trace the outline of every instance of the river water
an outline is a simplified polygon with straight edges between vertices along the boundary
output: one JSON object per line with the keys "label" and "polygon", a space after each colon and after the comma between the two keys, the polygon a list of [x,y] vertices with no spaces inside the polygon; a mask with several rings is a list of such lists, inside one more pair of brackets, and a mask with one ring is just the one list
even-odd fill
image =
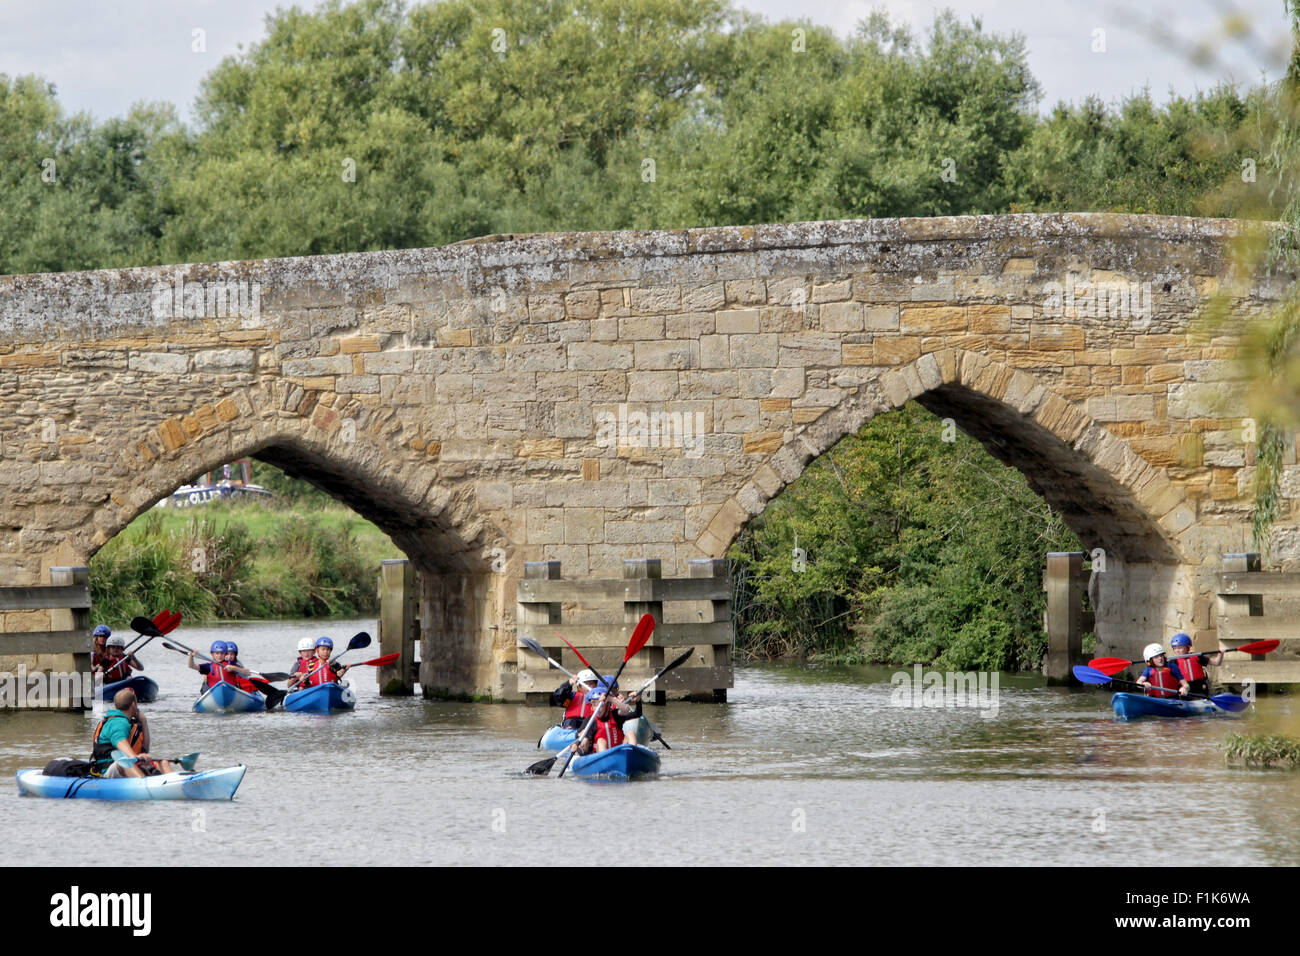
{"label": "river water", "polygon": [[[105,833],[120,828],[135,864],[553,864],[577,847],[611,845],[626,862],[730,864],[1036,865],[1213,863],[1223,865],[1300,864],[1300,772],[1226,767],[1220,744],[1229,729],[1296,733],[1300,727],[1291,697],[1265,697],[1245,717],[1115,722],[1105,692],[1047,688],[1040,679],[1000,674],[996,715],[985,708],[898,707],[889,668],[814,669],[795,665],[738,668],[729,705],[673,703],[648,710],[670,744],[658,779],[628,784],[522,776],[519,772],[542,755],[534,746],[557,712],[540,708],[379,697],[374,668],[355,667],[349,675],[359,701],[352,713],[203,715],[190,712],[202,679],[156,641],[141,656],[163,695],[148,706],[155,756],[201,751],[200,770],[245,762],[250,770],[231,803],[58,801],[19,797],[12,783],[0,794],[0,864],[106,865],[119,855],[97,849]],[[0,771],[7,776],[57,756],[87,756],[92,716],[0,711]],[[213,639],[237,639],[243,661],[266,670],[289,670],[298,638],[328,633],[339,643],[376,622],[254,623],[180,629],[175,636],[204,650]]]}

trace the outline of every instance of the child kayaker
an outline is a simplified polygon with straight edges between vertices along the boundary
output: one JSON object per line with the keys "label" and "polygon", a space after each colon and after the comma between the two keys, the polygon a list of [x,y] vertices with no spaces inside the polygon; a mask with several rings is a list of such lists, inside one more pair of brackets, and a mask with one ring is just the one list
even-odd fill
{"label": "child kayaker", "polygon": [[211,644],[209,654],[213,662],[196,663],[194,650],[189,653],[188,666],[207,678],[202,689],[224,682],[240,686],[236,679],[237,675],[248,676],[253,672],[224,660],[227,654],[227,643],[219,640]]}
{"label": "child kayaker", "polygon": [[636,745],[641,737],[649,737],[648,723],[642,715],[642,706],[639,694],[618,695],[616,683],[611,690],[606,679],[601,679],[587,697],[587,702],[595,708],[595,717],[585,735],[575,742],[578,755],[601,751],[625,743]]}
{"label": "child kayaker", "polygon": [[338,681],[349,669],[351,665],[339,665],[330,660],[333,649],[333,643],[331,638],[322,635],[315,643],[316,656],[311,663],[303,686],[315,686]]}
{"label": "child kayaker", "polygon": [[302,682],[310,669],[311,662],[315,655],[315,642],[310,637],[304,637],[297,643],[298,658],[294,663],[289,673],[292,675],[285,687],[292,689]]}
{"label": "child kayaker", "polygon": [[104,677],[106,684],[130,678],[132,670],[144,670],[133,654],[124,655],[126,641],[120,636],[111,636],[106,639],[105,655],[102,660]]}
{"label": "child kayaker", "polygon": [[[176,769],[166,760],[154,760],[148,756],[148,728],[133,690],[125,687],[114,696],[113,706],[96,727],[92,735],[92,773],[108,778],[121,777],[139,777],[172,772]],[[115,762],[112,753],[115,749],[129,757],[142,757],[132,766],[123,767]]]}
{"label": "child kayaker", "polygon": [[1191,640],[1188,634],[1179,632],[1172,637],[1171,645],[1174,656],[1171,663],[1178,668],[1190,684],[1190,693],[1209,696],[1208,676],[1205,670],[1206,665],[1221,666],[1224,652],[1192,654],[1191,649]]}
{"label": "child kayaker", "polygon": [[1189,684],[1175,664],[1167,660],[1163,646],[1157,642],[1146,646],[1143,653],[1147,666],[1137,679],[1137,683],[1145,687],[1147,696],[1164,698],[1176,696],[1186,696],[1189,691]]}
{"label": "child kayaker", "polygon": [[551,695],[551,705],[565,708],[561,726],[567,729],[579,730],[590,716],[593,708],[586,702],[587,694],[596,687],[596,674],[589,669],[584,669],[561,684]]}
{"label": "child kayaker", "polygon": [[106,651],[106,641],[111,635],[111,631],[108,626],[101,624],[94,628],[92,635],[92,647],[91,664],[92,670],[98,670],[102,672],[102,668]]}

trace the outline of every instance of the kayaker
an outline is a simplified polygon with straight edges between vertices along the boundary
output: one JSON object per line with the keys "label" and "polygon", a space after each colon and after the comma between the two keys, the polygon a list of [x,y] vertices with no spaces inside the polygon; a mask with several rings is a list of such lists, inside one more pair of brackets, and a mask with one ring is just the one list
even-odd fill
{"label": "kayaker", "polygon": [[1186,696],[1191,688],[1176,664],[1167,660],[1163,646],[1157,642],[1146,646],[1143,653],[1147,666],[1135,682],[1145,687],[1147,696],[1163,698],[1175,696]]}
{"label": "kayaker", "polygon": [[588,693],[586,701],[595,708],[595,717],[585,735],[575,742],[578,755],[601,751],[624,743],[636,745],[641,737],[650,738],[648,723],[642,715],[642,706],[639,694],[635,693],[624,696],[618,695],[616,683],[611,689],[606,679],[601,679],[593,690]]}
{"label": "kayaker", "polygon": [[584,669],[563,682],[551,695],[551,705],[565,708],[561,726],[566,729],[579,730],[591,715],[592,707],[586,701],[587,694],[596,687],[597,678],[594,672],[589,669]]}
{"label": "kayaker", "polygon": [[[176,770],[167,760],[154,760],[148,756],[148,727],[144,715],[140,712],[135,692],[125,687],[114,696],[113,705],[96,727],[92,735],[92,773],[106,778],[123,777],[143,777]],[[134,765],[125,767],[115,762],[111,752],[116,749],[128,757],[141,757]]]}
{"label": "kayaker", "polygon": [[195,652],[191,650],[188,660],[188,666],[206,677],[204,688],[224,682],[240,686],[236,679],[238,675],[248,676],[254,672],[224,660],[227,650],[226,642],[218,640],[211,644],[209,654],[213,662],[196,663]]}
{"label": "kayaker", "polygon": [[92,635],[92,647],[91,664],[92,670],[101,671],[106,651],[106,641],[111,635],[111,631],[108,626],[101,624],[94,628]]}
{"label": "kayaker", "polygon": [[325,635],[316,640],[315,647],[316,657],[311,660],[306,677],[303,681],[303,686],[315,686],[338,681],[349,669],[351,665],[340,665],[330,660],[333,649],[333,640]]}
{"label": "kayaker", "polygon": [[1171,663],[1176,666],[1188,681],[1191,693],[1205,696],[1209,696],[1209,687],[1208,676],[1205,670],[1206,665],[1221,666],[1224,652],[1220,650],[1213,654],[1207,653],[1191,654],[1191,639],[1188,634],[1179,632],[1172,638],[1171,647],[1175,656]]}
{"label": "kayaker", "polygon": [[292,675],[286,686],[289,690],[295,687],[305,679],[315,655],[315,642],[309,636],[300,639],[297,645],[298,657],[295,661],[289,673]]}
{"label": "kayaker", "polygon": [[105,681],[110,683],[130,678],[132,670],[143,670],[142,666],[134,654],[124,655],[126,641],[120,636],[109,636],[106,641],[105,654],[102,660],[104,677]]}

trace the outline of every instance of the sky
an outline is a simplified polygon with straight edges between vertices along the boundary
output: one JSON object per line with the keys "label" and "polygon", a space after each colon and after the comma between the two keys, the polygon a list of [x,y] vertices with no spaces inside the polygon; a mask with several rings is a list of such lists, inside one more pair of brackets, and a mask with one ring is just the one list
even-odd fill
{"label": "sky", "polygon": [[[950,8],[961,18],[979,17],[988,32],[1022,34],[1026,39],[1029,63],[1045,94],[1039,111],[1046,111],[1059,100],[1077,101],[1092,93],[1111,103],[1149,86],[1156,101],[1164,101],[1172,90],[1185,96],[1225,80],[1247,84],[1258,81],[1262,64],[1268,64],[1267,76],[1275,80],[1284,69],[1287,32],[1282,0],[949,0],[945,3],[898,0],[823,2],[816,0],[732,0],[735,4],[773,21],[807,19],[846,37],[874,7],[886,10],[894,22],[906,22],[923,34],[939,8]],[[55,84],[61,103],[68,112],[86,111],[101,119],[124,114],[135,101],[170,101],[187,122],[203,76],[225,57],[263,37],[263,17],[284,1],[267,0],[0,0],[0,74],[39,74]],[[1252,27],[1253,41],[1223,41],[1222,19],[1228,10],[1237,10]],[[1189,51],[1208,41],[1221,53],[1214,63],[1194,66]]]}

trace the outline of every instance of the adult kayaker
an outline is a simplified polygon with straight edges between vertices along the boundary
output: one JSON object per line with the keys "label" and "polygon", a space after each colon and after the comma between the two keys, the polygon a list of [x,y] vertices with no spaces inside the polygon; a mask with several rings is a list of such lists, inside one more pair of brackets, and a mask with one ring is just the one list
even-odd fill
{"label": "adult kayaker", "polygon": [[1172,637],[1171,648],[1176,659],[1172,662],[1189,682],[1191,693],[1205,696],[1209,696],[1209,687],[1208,676],[1205,670],[1206,666],[1221,666],[1224,652],[1220,650],[1213,654],[1207,653],[1191,654],[1191,639],[1188,634],[1179,632]]}
{"label": "adult kayaker", "polygon": [[551,705],[565,708],[561,726],[566,729],[579,730],[591,715],[592,707],[586,701],[587,694],[596,687],[597,678],[594,672],[589,669],[584,669],[567,679],[551,695]]}
{"label": "adult kayaker", "polygon": [[641,738],[649,739],[650,733],[648,722],[642,715],[642,704],[639,694],[635,693],[624,696],[618,695],[616,683],[611,689],[606,679],[601,679],[593,690],[588,693],[587,702],[595,708],[595,717],[585,735],[575,742],[578,755],[601,751],[625,743],[636,745]]}
{"label": "adult kayaker", "polygon": [[303,686],[315,686],[338,681],[349,669],[351,665],[340,665],[330,660],[333,649],[333,640],[325,635],[316,640],[315,647],[316,657],[311,660]]}
{"label": "adult kayaker", "polygon": [[[113,706],[96,727],[92,735],[92,773],[104,777],[140,777],[172,772],[176,769],[167,760],[154,760],[148,756],[148,724],[140,710],[134,691],[125,687],[114,696]],[[133,765],[125,767],[115,762],[111,752],[116,749],[126,756],[142,758]]]}
{"label": "adult kayaker", "polygon": [[224,660],[227,653],[227,642],[218,640],[211,644],[209,654],[213,662],[196,663],[195,652],[191,651],[188,658],[188,666],[206,677],[204,688],[225,682],[240,686],[236,679],[237,675],[249,676],[252,672],[247,669]]}
{"label": "adult kayaker", "polygon": [[290,671],[291,676],[286,687],[292,689],[305,680],[315,654],[315,642],[309,636],[300,639],[297,645],[298,657],[295,661]]}
{"label": "adult kayaker", "polygon": [[111,630],[107,625],[101,624],[94,628],[92,635],[92,646],[91,665],[93,670],[102,672],[102,666],[106,651],[106,641],[111,635]]}
{"label": "adult kayaker", "polygon": [[132,670],[143,670],[142,666],[134,654],[124,655],[126,641],[120,636],[111,636],[106,639],[105,655],[102,660],[104,679],[109,683],[130,678]]}
{"label": "adult kayaker", "polygon": [[1188,681],[1184,678],[1176,663],[1168,661],[1163,646],[1157,642],[1146,646],[1143,653],[1147,666],[1135,682],[1145,687],[1147,696],[1163,698],[1177,696],[1186,696],[1190,689]]}

